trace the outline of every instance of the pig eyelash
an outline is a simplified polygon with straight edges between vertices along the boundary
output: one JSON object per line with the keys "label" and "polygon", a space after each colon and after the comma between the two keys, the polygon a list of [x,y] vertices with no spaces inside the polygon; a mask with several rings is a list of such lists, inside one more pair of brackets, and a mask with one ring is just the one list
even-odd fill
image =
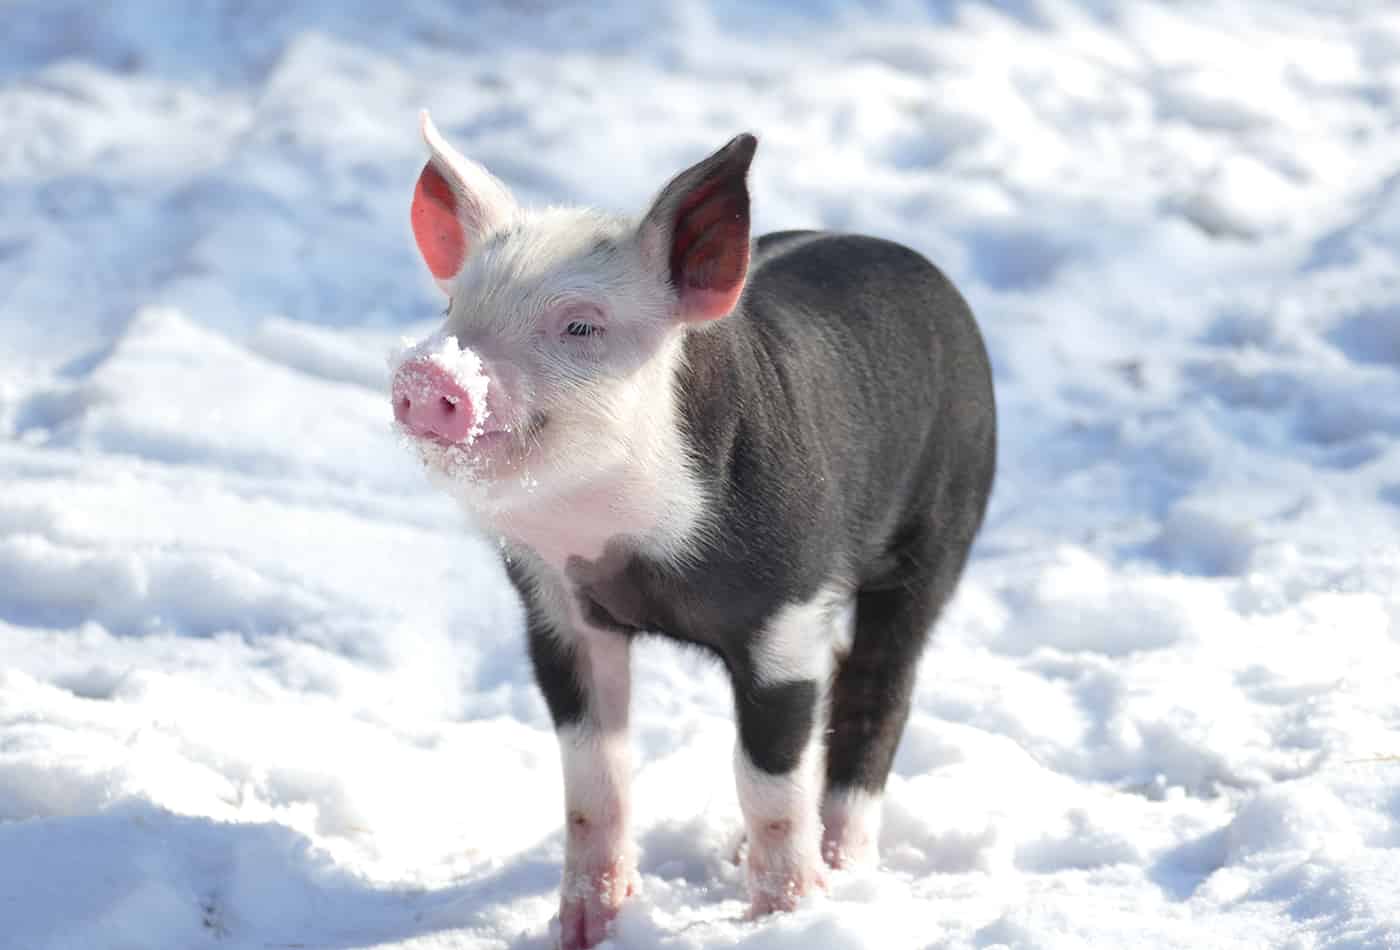
{"label": "pig eyelash", "polygon": [[601,337],[604,331],[602,327],[581,320],[574,320],[567,324],[564,331],[567,336],[579,338],[588,338]]}
{"label": "pig eyelash", "polygon": [[606,330],[606,317],[602,308],[588,301],[565,300],[551,307],[544,324],[547,333],[554,334],[558,343],[581,357],[595,357],[599,355],[599,347]]}

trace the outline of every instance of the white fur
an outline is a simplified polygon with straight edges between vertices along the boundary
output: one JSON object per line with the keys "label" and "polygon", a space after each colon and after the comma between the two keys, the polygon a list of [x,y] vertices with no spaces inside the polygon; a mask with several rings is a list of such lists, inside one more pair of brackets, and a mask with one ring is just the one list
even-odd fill
{"label": "white fur", "polygon": [[592,403],[575,407],[569,421],[556,418],[541,436],[541,443],[524,457],[518,475],[486,485],[461,484],[456,496],[496,533],[537,553],[544,564],[560,572],[570,556],[596,559],[608,541],[623,534],[639,544],[644,553],[663,559],[682,562],[707,529],[707,496],[688,455],[670,381],[677,368],[680,337],[664,345],[657,357],[627,380],[609,387]]}
{"label": "white fur", "polygon": [[750,897],[755,914],[791,908],[800,897],[824,886],[820,846],[821,829],[818,810],[824,777],[820,717],[794,771],[783,775],[773,775],[756,767],[736,742],[735,769],[738,797],[745,822],[748,844],[747,866]]}
{"label": "white fur", "polygon": [[628,827],[631,760],[627,737],[630,684],[630,654],[627,639],[613,634],[589,634],[576,645],[577,662],[588,693],[587,713],[580,723],[562,728],[558,734],[564,778],[566,818],[569,834],[566,872],[590,873],[631,855]]}
{"label": "white fur", "polygon": [[822,588],[810,601],[784,606],[757,639],[754,648],[754,661],[757,680],[764,685],[816,678],[824,687],[835,657],[849,649],[853,624],[852,593],[847,587],[832,584]]}
{"label": "white fur", "polygon": [[[570,854],[567,870],[581,871],[609,864],[618,857],[631,854],[628,830],[630,811],[630,756],[625,732],[600,732],[591,724],[561,728],[558,736],[564,777],[566,821]],[[575,834],[575,829],[586,825],[591,833],[582,839]]]}

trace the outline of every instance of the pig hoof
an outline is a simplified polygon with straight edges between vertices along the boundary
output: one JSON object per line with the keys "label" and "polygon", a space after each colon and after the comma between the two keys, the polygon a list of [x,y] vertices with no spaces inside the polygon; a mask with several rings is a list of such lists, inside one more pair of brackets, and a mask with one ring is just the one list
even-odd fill
{"label": "pig hoof", "polygon": [[877,844],[869,836],[848,825],[842,827],[828,828],[823,836],[822,847],[822,855],[826,865],[835,870],[870,870],[878,865],[878,853]]}
{"label": "pig hoof", "polygon": [[753,919],[777,912],[786,912],[794,910],[804,898],[811,894],[826,892],[827,884],[823,871],[818,867],[788,874],[773,874],[751,875],[750,882],[751,903],[748,918]]}
{"label": "pig hoof", "polygon": [[829,791],[822,810],[823,831],[821,845],[822,858],[832,869],[873,870],[878,864],[878,846],[881,823],[880,797],[876,794],[860,790]]}
{"label": "pig hoof", "polygon": [[562,894],[559,916],[561,928],[560,937],[560,950],[587,950],[603,942],[624,901],[635,894],[639,886],[635,871],[619,870],[594,875],[582,874],[570,881]]}
{"label": "pig hoof", "polygon": [[560,913],[561,932],[560,937],[560,950],[588,950],[606,939],[610,927],[618,912],[618,908],[580,899],[562,901]]}

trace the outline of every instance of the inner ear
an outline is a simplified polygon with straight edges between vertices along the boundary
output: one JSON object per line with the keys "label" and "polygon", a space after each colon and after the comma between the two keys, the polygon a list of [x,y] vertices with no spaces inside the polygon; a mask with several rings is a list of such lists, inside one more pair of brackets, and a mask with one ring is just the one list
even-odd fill
{"label": "inner ear", "polygon": [[651,244],[664,246],[669,281],[677,294],[680,318],[689,322],[722,318],[732,312],[742,292],[750,257],[750,201],[746,178],[757,144],[755,137],[744,133],[703,161],[678,175],[661,193],[643,225],[652,229]]}
{"label": "inner ear", "polygon": [[415,239],[426,264],[434,277],[440,281],[447,281],[459,272],[465,260],[467,244],[465,230],[459,215],[457,199],[449,183],[431,160],[423,168],[415,188],[411,209],[411,221]]}

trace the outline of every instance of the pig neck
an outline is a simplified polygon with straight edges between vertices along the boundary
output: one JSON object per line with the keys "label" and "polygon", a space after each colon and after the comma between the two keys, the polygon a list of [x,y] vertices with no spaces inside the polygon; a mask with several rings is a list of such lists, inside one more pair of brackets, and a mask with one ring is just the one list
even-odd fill
{"label": "pig neck", "polygon": [[688,442],[675,383],[685,361],[684,333],[676,332],[646,364],[616,390],[596,418],[603,421],[599,426],[586,426],[567,444],[554,444],[552,453],[587,462],[538,473],[529,493],[485,514],[488,526],[512,549],[527,548],[551,568],[562,571],[571,558],[595,559],[619,540],[635,552],[669,563],[683,562],[706,532],[707,495]]}

